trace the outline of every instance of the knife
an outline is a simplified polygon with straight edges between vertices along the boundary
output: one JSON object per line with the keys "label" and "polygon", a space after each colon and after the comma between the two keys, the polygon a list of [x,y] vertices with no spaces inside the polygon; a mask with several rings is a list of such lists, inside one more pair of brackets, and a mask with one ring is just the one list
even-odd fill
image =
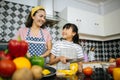
{"label": "knife", "polygon": [[66,62],[70,62],[70,63],[83,61],[85,59],[81,58],[75,58],[71,59],[67,59]]}

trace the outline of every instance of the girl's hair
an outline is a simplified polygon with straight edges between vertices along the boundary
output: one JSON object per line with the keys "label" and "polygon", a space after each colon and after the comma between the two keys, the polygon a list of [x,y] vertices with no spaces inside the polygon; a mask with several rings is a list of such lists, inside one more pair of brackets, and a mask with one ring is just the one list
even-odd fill
{"label": "girl's hair", "polygon": [[66,29],[72,28],[72,31],[76,33],[73,37],[72,39],[74,43],[79,44],[79,40],[78,29],[76,25],[71,23],[68,23],[64,25],[63,28],[63,29],[67,28]]}
{"label": "girl's hair", "polygon": [[[33,20],[31,16],[31,11],[30,14],[28,16],[27,20],[25,24],[26,27],[30,28],[32,26]],[[44,23],[41,27],[41,28],[45,28],[45,27]],[[33,14],[34,17],[35,15],[36,14],[38,10],[34,12],[36,13]],[[45,11],[45,9],[38,9],[41,10]]]}

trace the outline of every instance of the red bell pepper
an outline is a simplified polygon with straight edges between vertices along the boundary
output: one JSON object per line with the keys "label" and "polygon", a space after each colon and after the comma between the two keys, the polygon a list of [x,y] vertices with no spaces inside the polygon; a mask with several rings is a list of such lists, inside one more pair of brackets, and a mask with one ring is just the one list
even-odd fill
{"label": "red bell pepper", "polygon": [[10,53],[13,57],[21,57],[26,55],[28,48],[28,43],[23,40],[10,40],[8,44],[8,48]]}
{"label": "red bell pepper", "polygon": [[11,60],[12,60],[12,58],[10,54],[9,55],[8,50],[4,50],[6,51],[0,51],[0,60],[6,59]]}

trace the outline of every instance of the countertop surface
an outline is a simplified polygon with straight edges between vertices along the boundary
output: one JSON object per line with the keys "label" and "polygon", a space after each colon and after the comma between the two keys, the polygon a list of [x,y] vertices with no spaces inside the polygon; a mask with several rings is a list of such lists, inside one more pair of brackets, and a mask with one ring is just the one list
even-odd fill
{"label": "countertop surface", "polygon": [[[113,80],[113,78],[109,73],[108,75],[107,71],[102,68],[95,68],[92,75],[90,76],[86,76],[82,73],[77,73],[76,75],[67,77],[57,77],[56,75],[53,77],[49,78],[49,80]],[[44,79],[46,78],[42,79],[43,80],[48,80],[48,78]]]}
{"label": "countertop surface", "polygon": [[[56,79],[50,79],[49,77],[49,80],[113,80],[113,78],[109,73],[108,75],[107,68],[111,63],[112,64],[116,64],[114,63],[105,62],[99,61],[95,61],[97,62],[86,62],[82,64],[85,66],[94,66],[93,69],[93,74],[89,77],[86,76],[82,73],[78,73],[74,76],[71,76],[66,78],[62,77],[56,77],[58,76],[53,77]],[[105,64],[105,67],[101,65],[104,64]],[[46,80],[48,79],[44,79],[42,80]],[[51,66],[53,67],[56,65]],[[97,66],[96,67],[96,65],[97,65]],[[107,67],[106,66],[107,64]]]}

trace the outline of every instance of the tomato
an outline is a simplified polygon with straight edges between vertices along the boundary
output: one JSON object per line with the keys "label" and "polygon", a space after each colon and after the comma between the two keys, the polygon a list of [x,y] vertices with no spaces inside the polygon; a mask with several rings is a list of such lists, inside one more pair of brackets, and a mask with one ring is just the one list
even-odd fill
{"label": "tomato", "polygon": [[16,67],[13,61],[11,60],[1,60],[0,63],[0,76],[5,77],[11,77],[14,72],[16,69]]}
{"label": "tomato", "polygon": [[120,58],[117,58],[116,61],[116,66],[119,67],[120,67]]}
{"label": "tomato", "polygon": [[87,67],[83,69],[83,71],[84,75],[89,76],[91,76],[93,73],[93,69],[91,67]]}
{"label": "tomato", "polygon": [[113,65],[109,65],[108,70],[107,68],[108,73],[112,75],[113,73],[113,69],[117,66]]}
{"label": "tomato", "polygon": [[12,58],[10,54],[9,54],[5,51],[0,51],[0,60],[4,59],[8,59],[12,60]]}
{"label": "tomato", "polygon": [[15,40],[10,40],[8,44],[8,48],[10,53],[13,57],[21,57],[25,56],[26,52],[27,54],[28,47],[28,43],[22,40],[21,41]]}

